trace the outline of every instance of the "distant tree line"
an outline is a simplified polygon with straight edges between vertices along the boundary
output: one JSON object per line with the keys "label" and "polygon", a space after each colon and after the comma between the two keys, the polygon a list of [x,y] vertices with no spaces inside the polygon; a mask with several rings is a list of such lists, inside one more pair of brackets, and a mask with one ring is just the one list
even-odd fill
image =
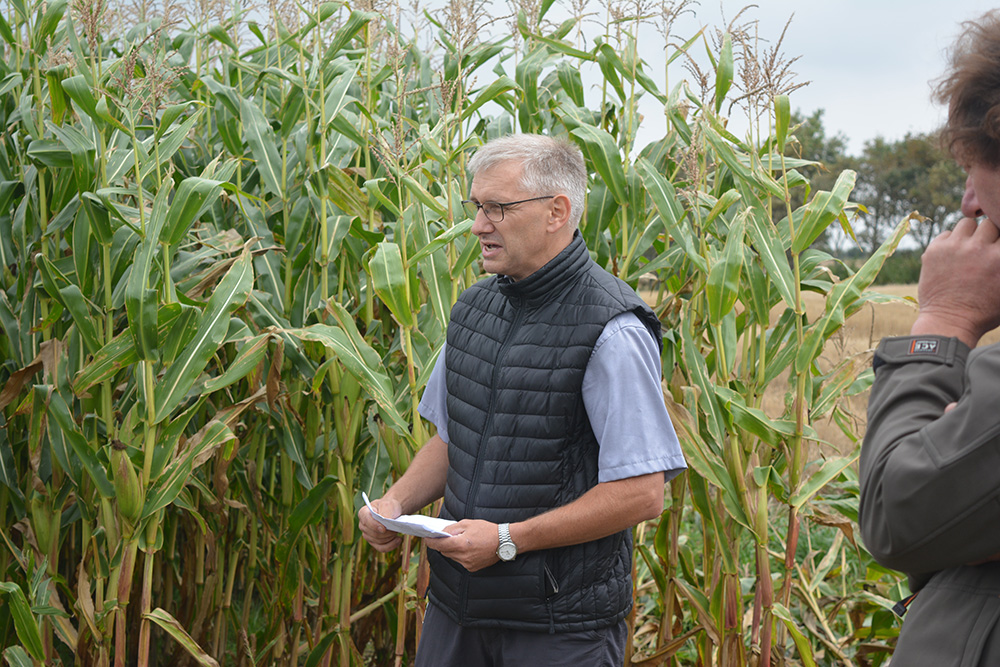
{"label": "distant tree line", "polygon": [[[788,146],[788,154],[822,163],[823,167],[815,167],[805,170],[815,189],[829,189],[844,169],[857,171],[857,183],[851,199],[862,206],[858,222],[854,225],[856,238],[851,238],[834,225],[817,241],[826,251],[838,256],[868,256],[877,249],[900,220],[914,210],[925,219],[912,225],[908,236],[918,256],[936,235],[959,218],[966,175],[941,144],[937,133],[907,134],[901,139],[893,141],[878,137],[865,143],[860,155],[852,156],[846,153],[847,138],[839,133],[829,137],[823,124],[824,111],[820,109],[807,116],[798,111],[791,117],[798,143]],[[800,199],[806,194],[798,192]]]}

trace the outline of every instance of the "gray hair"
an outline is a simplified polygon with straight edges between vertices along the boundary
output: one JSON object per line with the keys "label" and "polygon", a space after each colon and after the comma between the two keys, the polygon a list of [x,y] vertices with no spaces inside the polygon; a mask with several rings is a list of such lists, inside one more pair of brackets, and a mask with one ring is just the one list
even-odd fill
{"label": "gray hair", "polygon": [[474,178],[479,171],[485,171],[507,162],[518,162],[523,168],[520,187],[527,192],[539,196],[565,194],[570,200],[570,229],[576,229],[583,215],[586,194],[587,172],[583,156],[579,148],[568,140],[533,134],[515,134],[490,141],[477,150],[468,163],[468,168]]}

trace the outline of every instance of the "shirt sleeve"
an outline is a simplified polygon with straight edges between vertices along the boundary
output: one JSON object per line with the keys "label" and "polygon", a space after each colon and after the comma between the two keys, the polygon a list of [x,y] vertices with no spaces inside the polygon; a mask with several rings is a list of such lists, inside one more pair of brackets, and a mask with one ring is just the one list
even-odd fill
{"label": "shirt sleeve", "polygon": [[445,443],[449,442],[448,433],[447,390],[445,380],[446,365],[445,360],[445,344],[443,344],[418,406],[418,413],[436,426],[438,434]]}
{"label": "shirt sleeve", "polygon": [[660,359],[657,347],[648,330],[631,311],[612,319],[606,326],[596,344],[585,372],[582,390],[585,407],[600,448],[598,482],[607,482],[662,471],[668,481],[687,467],[674,429],[666,409],[662,393]]}
{"label": "shirt sleeve", "polygon": [[865,545],[881,564],[913,575],[932,572],[995,557],[1000,551],[1000,419],[996,398],[1000,389],[1000,345],[991,345],[971,351],[957,339],[937,336],[912,336],[883,339],[874,355],[875,377],[869,397],[867,429],[860,457],[860,489],[859,522]]}

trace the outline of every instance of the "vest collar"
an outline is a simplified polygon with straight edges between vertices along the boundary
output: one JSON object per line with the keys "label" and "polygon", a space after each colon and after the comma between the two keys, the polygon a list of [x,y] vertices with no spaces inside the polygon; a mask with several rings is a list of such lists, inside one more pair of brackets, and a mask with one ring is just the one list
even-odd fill
{"label": "vest collar", "polygon": [[554,294],[573,282],[585,271],[590,260],[590,256],[580,231],[576,230],[570,244],[555,257],[535,272],[521,280],[516,281],[505,275],[498,275],[497,280],[499,291],[509,299],[522,299],[530,304],[545,301],[550,294]]}

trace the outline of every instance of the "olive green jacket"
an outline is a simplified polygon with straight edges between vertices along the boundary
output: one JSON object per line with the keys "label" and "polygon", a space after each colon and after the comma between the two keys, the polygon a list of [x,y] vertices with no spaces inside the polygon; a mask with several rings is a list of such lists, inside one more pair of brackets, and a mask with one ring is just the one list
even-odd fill
{"label": "olive green jacket", "polygon": [[[971,350],[957,339],[935,336],[885,338],[874,353],[875,378],[869,401],[867,430],[860,458],[861,490],[859,521],[865,545],[880,564],[909,574],[911,590],[919,591],[907,612],[892,663],[905,667],[971,667],[1000,665],[1000,562],[990,560],[1000,555],[1000,344]],[[957,406],[946,413],[944,408],[955,401]]]}

